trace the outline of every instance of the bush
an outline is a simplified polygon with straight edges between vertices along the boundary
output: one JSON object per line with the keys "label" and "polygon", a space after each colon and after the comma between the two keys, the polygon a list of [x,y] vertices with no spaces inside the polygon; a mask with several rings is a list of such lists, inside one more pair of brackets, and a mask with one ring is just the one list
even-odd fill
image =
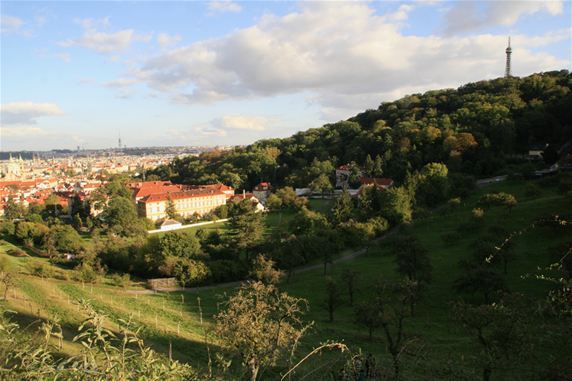
{"label": "bush", "polygon": [[88,264],[84,262],[81,266],[76,267],[75,279],[79,281],[81,281],[89,283],[96,283],[97,279],[97,272]]}
{"label": "bush", "polygon": [[525,195],[528,197],[535,197],[539,196],[542,192],[541,188],[537,184],[530,182],[526,184],[525,189]]}
{"label": "bush", "polygon": [[33,261],[34,262],[29,262],[26,266],[28,271],[31,275],[40,277],[44,278],[53,276],[53,269],[49,266],[44,263]]}
{"label": "bush", "polygon": [[53,272],[53,278],[66,281],[70,279],[68,272],[61,270],[58,269]]}
{"label": "bush", "polygon": [[118,274],[113,274],[111,277],[112,282],[115,286],[119,287],[126,288],[129,286],[130,282],[130,276],[127,272],[122,275]]}
{"label": "bush", "polygon": [[12,248],[7,251],[8,254],[12,256],[19,257],[27,257],[28,255],[26,252],[18,248]]}
{"label": "bush", "polygon": [[472,215],[475,220],[479,220],[483,218],[485,214],[484,210],[481,208],[474,208],[472,211]]}
{"label": "bush", "polygon": [[209,280],[215,283],[224,282],[234,281],[244,279],[248,273],[248,269],[246,265],[241,262],[236,261],[232,260],[215,260],[208,263],[211,272]]}
{"label": "bush", "polygon": [[516,198],[512,195],[504,192],[497,192],[495,193],[488,193],[482,196],[479,201],[479,205],[486,207],[497,206],[506,206],[513,202],[516,202]]}
{"label": "bush", "polygon": [[448,201],[448,206],[450,210],[458,209],[460,207],[461,203],[461,198],[459,197],[455,197],[457,198],[453,198]]}

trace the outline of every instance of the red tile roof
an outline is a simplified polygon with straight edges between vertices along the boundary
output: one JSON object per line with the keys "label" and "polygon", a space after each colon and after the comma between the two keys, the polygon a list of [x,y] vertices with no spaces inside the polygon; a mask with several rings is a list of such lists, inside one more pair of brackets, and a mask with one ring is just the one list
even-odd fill
{"label": "red tile roof", "polygon": [[392,186],[394,182],[392,179],[388,178],[372,178],[364,177],[360,178],[361,185],[375,185],[379,187],[386,188]]}
{"label": "red tile roof", "polygon": [[224,195],[224,193],[220,191],[213,190],[207,189],[194,189],[192,190],[181,191],[175,192],[168,192],[156,194],[151,194],[145,197],[139,201],[145,203],[165,201],[169,199],[175,200],[178,199],[194,198],[199,197],[217,196]]}

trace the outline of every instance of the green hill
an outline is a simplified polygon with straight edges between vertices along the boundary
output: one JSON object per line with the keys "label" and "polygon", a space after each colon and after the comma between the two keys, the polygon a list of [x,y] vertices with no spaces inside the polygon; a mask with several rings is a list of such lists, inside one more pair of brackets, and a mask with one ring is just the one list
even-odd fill
{"label": "green hill", "polygon": [[[501,226],[508,231],[516,231],[527,227],[540,217],[572,210],[572,197],[562,194],[553,186],[543,186],[539,195],[527,195],[525,183],[521,181],[510,181],[481,189],[467,199],[456,209],[442,208],[404,228],[428,250],[433,269],[433,280],[418,305],[416,316],[405,321],[406,337],[416,337],[415,353],[402,358],[405,379],[441,379],[463,374],[470,380],[480,376],[472,357],[478,347],[472,338],[458,325],[452,321],[450,303],[462,295],[478,301],[479,297],[460,294],[453,290],[453,282],[460,275],[459,261],[469,257],[474,243],[483,237],[491,227]],[[129,319],[143,327],[142,335],[146,342],[165,354],[172,344],[173,356],[200,368],[206,365],[205,332],[209,331],[221,294],[232,292],[232,288],[217,287],[181,292],[153,294],[136,285],[129,290],[111,285],[110,278],[95,284],[84,284],[67,279],[72,271],[53,268],[45,259],[32,257],[15,257],[7,254],[14,247],[4,242],[0,248],[3,257],[20,270],[15,288],[8,292],[8,300],[3,306],[18,312],[17,319],[27,323],[37,319],[57,319],[63,324],[65,339],[64,352],[76,353],[79,347],[70,340],[86,313],[79,308],[79,301],[86,300],[107,316],[107,326],[115,331],[121,319]],[[354,350],[361,348],[364,353],[372,353],[380,364],[388,364],[390,359],[385,350],[385,340],[380,330],[375,331],[373,342],[367,341],[367,329],[356,326],[353,308],[349,306],[342,286],[344,304],[335,311],[335,323],[327,323],[327,312],[322,306],[325,296],[325,279],[320,268],[295,275],[289,283],[280,286],[290,294],[308,299],[311,309],[306,319],[315,321],[315,326],[298,351],[303,352],[325,340],[342,340]],[[508,289],[541,299],[545,297],[550,285],[545,282],[522,277],[555,261],[556,246],[570,241],[570,230],[556,230],[541,227],[528,230],[516,239],[514,260],[509,263],[507,279]],[[378,279],[397,279],[390,238],[381,240],[364,255],[342,264],[334,265],[329,275],[338,279],[344,269],[349,268],[358,272],[356,301],[365,300]],[[472,218],[472,211],[482,194],[494,191],[510,192],[518,198],[518,204],[510,213],[504,208],[487,209],[480,223],[466,225]],[[310,360],[304,371],[320,366],[330,370],[340,366],[340,357],[332,355]],[[29,263],[44,263],[46,270],[60,271],[60,280],[29,275],[34,267]],[[515,379],[515,374],[528,379],[530,370],[499,369],[497,379]],[[539,353],[539,358],[548,358],[552,353]],[[443,238],[452,233],[455,242]],[[216,349],[216,343],[211,343],[211,349]]]}

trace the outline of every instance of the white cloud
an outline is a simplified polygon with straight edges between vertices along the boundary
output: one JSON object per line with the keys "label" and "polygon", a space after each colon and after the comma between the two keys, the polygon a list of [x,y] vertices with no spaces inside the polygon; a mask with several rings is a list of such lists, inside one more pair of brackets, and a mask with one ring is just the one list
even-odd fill
{"label": "white cloud", "polygon": [[242,7],[238,4],[230,0],[222,0],[218,1],[212,1],[208,3],[208,8],[210,11],[217,12],[228,12],[237,13],[241,11]]}
{"label": "white cloud", "polygon": [[235,115],[225,116],[219,119],[215,120],[213,124],[223,129],[251,130],[252,131],[261,131],[265,130],[270,121],[267,117]]}
{"label": "white cloud", "polygon": [[23,137],[41,136],[46,134],[46,132],[40,128],[36,127],[28,127],[24,126],[14,127],[4,127],[3,125],[1,132],[2,137],[6,138]]}
{"label": "white cloud", "polygon": [[5,15],[1,15],[0,20],[0,29],[2,33],[4,33],[17,32],[21,27],[24,23],[21,19],[13,16]]}
{"label": "white cloud", "polygon": [[533,14],[539,12],[546,12],[552,15],[557,15],[562,13],[563,9],[563,1],[559,0],[538,1],[532,0],[516,0],[512,1],[488,1],[484,2],[466,1],[460,1],[455,3],[445,16],[445,24],[443,30],[445,34],[454,34],[456,33],[477,30],[487,27],[500,25],[505,26],[510,26],[514,24],[523,16]]}
{"label": "white cloud", "polygon": [[[323,107],[324,116],[336,108],[342,118],[368,107],[377,107],[380,101],[391,99],[412,89],[419,91],[459,85],[464,83],[503,75],[506,43],[506,37],[488,34],[468,36],[410,36],[400,33],[399,21],[389,21],[387,15],[378,15],[365,3],[349,3],[309,2],[303,4],[300,11],[280,17],[272,15],[264,16],[256,25],[235,31],[225,37],[201,41],[169,51],[148,60],[131,74],[139,80],[147,84],[151,89],[168,95],[178,102],[195,103],[268,96],[293,93],[310,94],[312,101]],[[568,67],[569,63],[547,54],[535,53],[528,48],[570,38],[567,30],[542,36],[513,35],[513,72],[517,75]]]}
{"label": "white cloud", "polygon": [[203,123],[195,126],[194,130],[200,134],[206,136],[216,136],[223,137],[228,135],[232,130],[235,135],[238,131],[242,131],[239,133],[257,133],[266,130],[270,123],[276,120],[267,117],[247,115],[229,115],[214,119],[207,123]]}
{"label": "white cloud", "polygon": [[165,47],[176,44],[177,43],[181,41],[182,37],[179,35],[170,35],[166,33],[160,33],[157,37],[157,41],[161,47]]}
{"label": "white cloud", "polygon": [[0,105],[0,117],[2,125],[33,125],[37,123],[36,119],[41,117],[61,115],[63,113],[57,104],[51,103],[18,102],[14,102]]}
{"label": "white cloud", "polygon": [[81,25],[84,29],[84,33],[80,38],[74,39],[68,39],[60,42],[59,45],[65,47],[79,46],[96,51],[100,53],[111,53],[123,51],[127,48],[134,42],[150,42],[152,35],[144,35],[138,34],[132,29],[126,29],[113,32],[104,32],[97,29],[99,27],[106,29],[110,26],[109,17],[102,19],[83,19],[75,20],[75,22]]}

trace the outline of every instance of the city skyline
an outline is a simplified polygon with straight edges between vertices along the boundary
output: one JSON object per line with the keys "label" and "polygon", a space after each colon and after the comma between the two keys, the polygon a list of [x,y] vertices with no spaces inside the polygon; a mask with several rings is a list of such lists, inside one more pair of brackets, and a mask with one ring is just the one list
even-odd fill
{"label": "city skyline", "polygon": [[571,2],[381,2],[362,3],[330,2],[134,2],[2,2],[2,59],[1,80],[2,126],[1,151],[84,147],[90,149],[117,147],[118,135],[127,147],[141,146],[222,145],[246,144],[262,138],[281,137],[349,117],[361,111],[408,94],[461,85],[468,82],[504,76],[506,39],[511,36],[512,57],[511,70],[514,76],[571,68]]}

